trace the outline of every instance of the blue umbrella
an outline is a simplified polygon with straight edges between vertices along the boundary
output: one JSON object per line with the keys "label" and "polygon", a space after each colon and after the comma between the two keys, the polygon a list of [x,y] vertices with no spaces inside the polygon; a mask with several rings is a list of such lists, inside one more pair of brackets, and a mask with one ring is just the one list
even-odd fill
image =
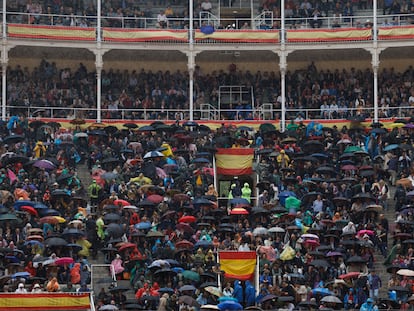
{"label": "blue umbrella", "polygon": [[40,202],[37,202],[32,206],[36,209],[47,209],[50,208],[46,205]]}
{"label": "blue umbrella", "polygon": [[383,151],[389,151],[399,148],[399,145],[397,144],[392,144],[385,146],[383,149]]}
{"label": "blue umbrella", "polygon": [[15,273],[11,276],[13,279],[20,278],[28,278],[30,277],[30,273],[28,272],[18,272],[16,273]]}
{"label": "blue umbrella", "polygon": [[211,162],[208,159],[201,157],[197,158],[196,158],[191,161],[192,163],[201,164],[207,164]]}
{"label": "blue umbrella", "polygon": [[212,246],[212,241],[204,240],[199,240],[198,242],[194,244],[194,248],[196,249],[201,248],[207,248]]}
{"label": "blue umbrella", "polygon": [[136,229],[143,230],[150,229],[152,226],[153,225],[149,222],[141,222],[139,223],[134,226]]}
{"label": "blue umbrella", "polygon": [[230,300],[226,300],[226,301],[220,303],[216,306],[221,310],[243,310],[243,306],[237,302]]}
{"label": "blue umbrella", "polygon": [[37,245],[41,247],[44,247],[43,243],[40,242],[36,240],[29,240],[31,241],[27,241],[23,244],[26,245],[30,245],[34,246],[32,245]]}
{"label": "blue umbrella", "polygon": [[30,206],[35,207],[33,206],[37,203],[32,201],[26,200],[19,200],[14,202],[13,206],[15,210],[19,210],[21,206]]}
{"label": "blue umbrella", "polygon": [[204,25],[206,26],[202,26],[200,29],[201,32],[207,35],[210,34],[214,33],[214,27],[211,25]]}
{"label": "blue umbrella", "polygon": [[324,288],[320,287],[322,288],[316,288],[312,290],[312,294],[316,295],[317,294],[324,295],[322,296],[334,295],[334,293],[332,293],[328,288]]}
{"label": "blue umbrella", "polygon": [[282,206],[286,205],[285,204],[285,202],[288,197],[292,197],[296,198],[297,197],[295,193],[291,191],[283,191],[279,194],[278,198],[279,196],[279,201]]}
{"label": "blue umbrella", "polygon": [[179,267],[174,267],[172,268],[170,269],[178,274],[179,273],[181,273],[185,270],[183,268]]}

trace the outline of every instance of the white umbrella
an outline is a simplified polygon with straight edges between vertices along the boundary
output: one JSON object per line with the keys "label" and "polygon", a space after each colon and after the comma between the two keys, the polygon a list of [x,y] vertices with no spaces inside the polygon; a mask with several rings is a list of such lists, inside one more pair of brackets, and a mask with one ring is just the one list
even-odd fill
{"label": "white umbrella", "polygon": [[328,295],[330,296],[326,296],[321,299],[322,302],[331,303],[339,303],[339,304],[343,302],[337,297],[332,295]]}
{"label": "white umbrella", "polygon": [[319,236],[318,236],[314,234],[302,234],[301,237],[303,239],[315,239],[319,240]]}
{"label": "white umbrella", "polygon": [[253,232],[253,236],[267,235],[268,233],[268,229],[267,229],[263,227],[258,227],[256,228],[255,228]]}
{"label": "white umbrella", "polygon": [[397,274],[402,276],[406,276],[413,277],[414,275],[414,271],[409,269],[401,269],[397,271]]}
{"label": "white umbrella", "polygon": [[121,207],[124,209],[127,209],[137,211],[138,209],[139,208],[133,205],[129,205]]}
{"label": "white umbrella", "polygon": [[273,227],[267,230],[269,231],[267,232],[272,233],[285,233],[285,229],[284,229],[280,227]]}

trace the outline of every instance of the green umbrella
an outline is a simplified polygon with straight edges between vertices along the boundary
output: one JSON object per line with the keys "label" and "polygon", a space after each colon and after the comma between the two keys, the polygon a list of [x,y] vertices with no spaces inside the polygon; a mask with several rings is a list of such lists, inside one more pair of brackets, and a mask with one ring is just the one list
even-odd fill
{"label": "green umbrella", "polygon": [[189,270],[186,270],[182,272],[183,279],[184,278],[197,282],[200,280],[200,276],[197,272]]}
{"label": "green umbrella", "polygon": [[14,221],[18,220],[18,217],[14,214],[8,213],[4,213],[6,214],[0,214],[0,221]]}
{"label": "green umbrella", "polygon": [[344,151],[344,153],[351,153],[364,151],[361,147],[357,146],[348,146]]}
{"label": "green umbrella", "polygon": [[293,208],[297,209],[300,208],[301,202],[302,201],[292,196],[291,196],[287,198],[286,197],[285,204],[285,208],[289,210]]}

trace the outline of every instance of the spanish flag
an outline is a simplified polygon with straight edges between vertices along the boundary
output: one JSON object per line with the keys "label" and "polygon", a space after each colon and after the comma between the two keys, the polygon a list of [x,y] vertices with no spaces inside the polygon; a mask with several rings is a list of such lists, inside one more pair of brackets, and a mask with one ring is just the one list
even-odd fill
{"label": "spanish flag", "polygon": [[252,278],[255,272],[256,264],[256,258],[257,256],[255,251],[245,251],[241,252],[237,251],[220,251],[219,254],[220,269],[225,271],[225,277],[240,280],[248,280]]}
{"label": "spanish flag", "polygon": [[216,159],[217,174],[234,176],[247,175],[251,174],[253,171],[254,148],[218,148],[215,155]]}
{"label": "spanish flag", "polygon": [[90,301],[88,293],[46,293],[29,293],[25,294],[7,293],[0,293],[0,311],[29,311],[36,310],[34,311],[57,310],[90,310]]}

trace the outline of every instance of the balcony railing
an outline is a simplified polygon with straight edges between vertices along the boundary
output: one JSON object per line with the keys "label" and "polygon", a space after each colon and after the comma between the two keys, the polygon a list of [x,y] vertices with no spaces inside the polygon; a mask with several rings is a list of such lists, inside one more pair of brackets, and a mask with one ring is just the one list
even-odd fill
{"label": "balcony railing", "polygon": [[[194,120],[245,120],[277,120],[281,118],[281,109],[272,104],[265,104],[252,108],[247,107],[228,109],[221,109],[215,108],[210,105],[204,104],[200,108],[194,109]],[[187,119],[189,118],[189,110],[177,109],[142,109],[134,108],[127,109],[123,108],[113,109],[101,108],[102,120],[158,120],[173,121]],[[326,110],[306,108],[293,108],[287,107],[286,112],[286,120],[294,119],[298,120],[323,119],[327,120],[344,119],[360,116],[366,118],[372,118],[374,115],[374,107],[356,108],[340,107],[334,110]],[[92,108],[43,107],[37,107],[7,106],[8,116],[19,114],[31,118],[62,118],[71,119],[75,118],[96,119],[98,109]],[[379,118],[403,118],[411,116],[413,107],[409,106],[401,106],[397,107],[379,107]]]}
{"label": "balcony railing", "polygon": [[[97,16],[39,14],[35,15],[26,13],[12,12],[6,12],[6,30],[3,35],[12,38],[90,41],[101,40],[105,42],[158,42],[189,43],[189,18],[168,18],[168,22],[164,25],[159,23],[156,18],[146,17],[116,17],[102,16],[101,21],[101,28],[97,29]],[[270,44],[279,43],[279,36],[281,19],[270,14],[252,20],[244,18],[223,19],[218,17],[214,19],[198,17],[194,19],[194,44],[217,43],[265,43]],[[350,41],[368,41],[373,40],[372,28],[373,24],[373,15],[362,15],[358,16],[347,16],[308,18],[285,18],[285,33],[286,43]],[[381,15],[377,17],[378,33],[378,40],[397,40],[414,38],[414,15],[403,15]],[[215,24],[206,31],[205,26],[209,23]],[[239,29],[248,22],[248,29]]]}

